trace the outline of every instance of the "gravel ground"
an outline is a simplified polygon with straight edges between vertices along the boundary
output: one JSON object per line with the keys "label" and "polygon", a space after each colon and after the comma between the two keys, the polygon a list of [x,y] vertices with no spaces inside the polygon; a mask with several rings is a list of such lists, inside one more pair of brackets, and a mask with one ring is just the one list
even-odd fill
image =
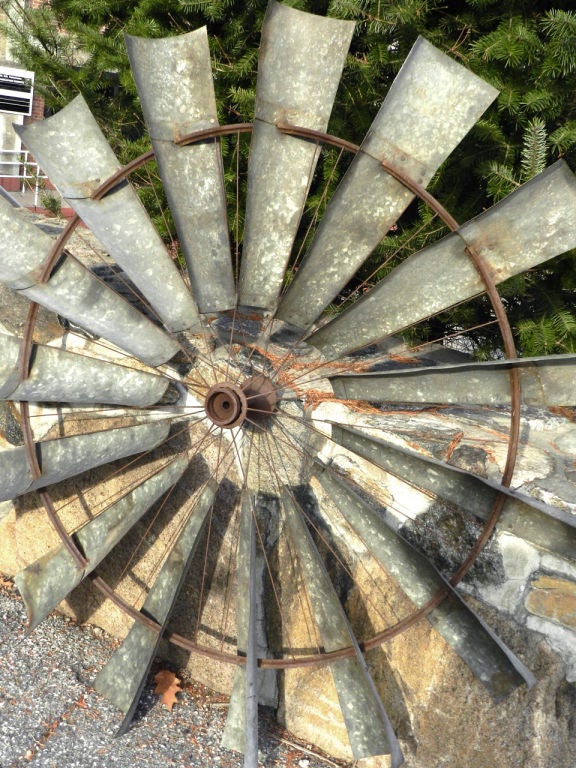
{"label": "gravel ground", "polygon": [[[243,756],[220,747],[220,739],[227,712],[227,698],[197,684],[186,685],[172,711],[168,711],[153,692],[153,684],[146,688],[131,731],[119,738],[113,737],[122,720],[122,715],[90,687],[91,682],[110,656],[115,642],[97,628],[76,625],[64,617],[52,615],[28,637],[25,632],[25,612],[20,598],[10,582],[0,577],[0,768],[31,766],[57,768],[134,768],[160,766],[241,768]],[[263,714],[260,719],[260,741],[261,767],[322,768],[346,764],[328,759],[301,745]]]}

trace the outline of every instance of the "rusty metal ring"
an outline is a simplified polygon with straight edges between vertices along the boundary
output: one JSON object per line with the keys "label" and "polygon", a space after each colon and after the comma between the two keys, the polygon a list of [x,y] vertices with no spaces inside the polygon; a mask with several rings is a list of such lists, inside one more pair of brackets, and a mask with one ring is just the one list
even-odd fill
{"label": "rusty metal ring", "polygon": [[[484,259],[473,247],[465,242],[465,248],[482,280],[497,320],[507,359],[517,359],[512,331],[499,293]],[[519,443],[521,388],[519,374],[515,367],[509,370],[511,397],[510,437],[501,485],[510,486],[516,461]],[[360,643],[360,647],[365,650],[377,647],[412,626],[442,603],[449,594],[449,589],[442,589],[422,607],[391,626]],[[386,162],[381,162],[383,171],[391,175],[432,209],[451,231],[458,233],[459,225],[451,215],[426,189]],[[350,646],[328,653],[310,654],[296,658],[260,659],[258,664],[264,668],[280,668],[322,666],[340,658],[352,657],[356,650]],[[465,560],[449,580],[454,587],[470,569],[494,530],[506,497],[501,491],[496,497],[489,517],[481,534]],[[335,147],[353,154],[362,151],[360,146],[330,134],[280,123],[277,127],[281,132]],[[220,661],[241,666],[246,658],[197,644],[177,633],[171,633],[167,638],[174,644],[184,649]],[[47,490],[43,490],[40,495],[47,514],[63,544],[81,567],[87,562],[59,519]],[[182,146],[220,137],[252,132],[252,123],[240,123],[198,131],[181,138],[177,143]],[[19,375],[22,380],[28,376],[33,343],[33,335],[38,305],[32,301],[25,324],[19,361]],[[151,627],[160,632],[162,627],[126,602],[101,577],[91,577],[93,584],[107,597],[134,619]],[[154,151],[148,151],[124,166],[98,187],[92,195],[92,199],[100,199],[132,173],[154,157]],[[70,237],[80,222],[79,215],[74,215],[55,242],[51,252],[43,265],[41,281],[47,280]],[[40,474],[29,416],[28,402],[21,403],[22,424],[25,448],[32,474],[36,477]],[[269,413],[273,412],[275,404],[270,401],[264,408]]]}

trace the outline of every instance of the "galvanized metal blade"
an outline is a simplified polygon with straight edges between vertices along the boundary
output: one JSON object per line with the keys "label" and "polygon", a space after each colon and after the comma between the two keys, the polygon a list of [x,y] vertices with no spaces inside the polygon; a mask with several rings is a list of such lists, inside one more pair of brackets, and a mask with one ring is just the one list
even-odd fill
{"label": "galvanized metal blade", "polygon": [[52,550],[18,573],[14,579],[26,606],[29,630],[33,630],[78,584],[96,568],[103,559],[156,501],[177,482],[188,465],[187,457],[179,457],[111,505],[95,518],[87,523],[74,534],[73,539],[88,562],[83,569],[63,545]]}
{"label": "galvanized metal blade", "polygon": [[501,699],[521,684],[533,685],[536,681],[532,674],[466,604],[459,595],[425,558],[385,523],[383,519],[342,481],[331,472],[318,469],[317,477],[322,487],[373,555],[394,579],[416,607],[421,608],[443,589],[449,594],[442,604],[426,615],[428,620],[470,668],[495,700]]}
{"label": "galvanized metal blade", "polygon": [[576,178],[565,161],[558,161],[493,207],[462,226],[454,233],[408,258],[351,308],[312,335],[308,340],[332,359],[395,333],[425,318],[484,292],[484,284],[466,250],[469,245],[482,257],[496,284],[542,263],[576,246]]}
{"label": "galvanized metal blade", "polygon": [[31,368],[27,379],[19,380],[19,359],[22,343],[20,339],[12,335],[0,333],[0,400],[44,402],[91,403],[145,407],[151,406],[162,399],[170,385],[169,379],[157,375],[53,347],[34,344],[31,356]]}
{"label": "galvanized metal blade", "polygon": [[202,313],[226,310],[236,306],[236,297],[229,242],[223,168],[219,139],[207,140],[187,146],[178,146],[175,141],[193,132],[216,127],[218,122],[206,27],[183,35],[159,39],[148,39],[126,36],[126,45],[141,103],[165,190],[189,273],[194,297]]}
{"label": "galvanized metal blade", "polygon": [[539,547],[553,552],[565,558],[576,559],[576,520],[573,514],[489,480],[472,474],[459,468],[349,427],[332,424],[332,439],[344,448],[367,460],[411,485],[433,493],[484,521],[488,520],[498,496],[502,494],[506,497],[498,522],[498,529],[514,534]]}
{"label": "galvanized metal blade", "polygon": [[205,487],[179,537],[167,558],[141,609],[142,613],[160,625],[160,631],[146,623],[136,622],[121,645],[98,675],[94,683],[95,689],[114,703],[126,716],[117,735],[127,731],[134,714],[149,671],[171,613],[191,564],[215,495],[216,484],[212,482]]}
{"label": "galvanized metal blade", "polygon": [[98,432],[54,439],[36,443],[35,448],[42,474],[39,478],[34,479],[27,458],[25,446],[11,446],[0,452],[0,501],[11,499],[32,490],[48,486],[109,462],[152,449],[165,440],[168,434],[171,423],[167,420],[146,424],[105,430]]}
{"label": "galvanized metal blade", "polygon": [[122,181],[101,200],[90,199],[92,195],[101,184],[120,169],[119,163],[82,96],[78,96],[57,114],[45,120],[37,121],[26,126],[15,126],[16,131],[50,179],[104,246],[112,258],[120,264],[141,292],[154,311],[170,330],[179,331],[198,325],[199,319],[195,305],[189,292],[137,195],[128,181]]}
{"label": "galvanized metal blade", "polygon": [[380,162],[385,161],[423,186],[427,185],[437,169],[464,137],[497,95],[497,90],[419,37],[395,80],[359,151],[333,197],[322,219],[310,248],[279,308],[278,317],[306,330],[347,283],[412,200],[414,194],[384,171]]}
{"label": "galvanized metal blade", "polygon": [[573,405],[576,400],[574,385],[576,378],[576,354],[562,355],[479,362],[362,374],[331,376],[331,382],[336,394],[345,399],[358,399],[373,402],[439,403],[447,404],[511,405],[510,371],[514,369],[518,371],[521,387],[521,403],[528,406],[554,406]]}
{"label": "galvanized metal blade", "polygon": [[245,666],[238,667],[235,676],[226,723],[221,742],[224,747],[244,753],[244,768],[258,768],[258,667],[256,633],[257,610],[255,514],[255,501],[252,493],[245,490],[242,495],[240,540],[237,562],[237,601],[238,653],[245,656]]}
{"label": "galvanized metal blade", "polygon": [[271,1],[263,24],[256,92],[255,121],[249,158],[246,218],[239,290],[239,304],[267,309],[275,307],[319,153],[319,147],[313,142],[280,133],[275,124],[290,124],[321,131],[326,129],[354,27],[354,23],[308,14]]}
{"label": "galvanized metal blade", "polygon": [[304,584],[325,651],[330,652],[353,646],[355,650],[355,656],[331,662],[330,667],[336,687],[354,758],[358,759],[387,754],[391,755],[392,766],[399,766],[403,759],[398,743],[347,618],[304,520],[300,509],[296,505],[289,489],[284,488],[282,498],[286,522],[295,550]]}
{"label": "galvanized metal blade", "polygon": [[151,365],[160,365],[175,355],[180,350],[177,341],[129,304],[72,257],[63,256],[46,282],[39,282],[39,276],[45,263],[50,255],[53,245],[53,240],[31,223],[25,220],[4,200],[0,197],[0,226],[5,238],[5,244],[0,265],[0,281],[33,301],[65,317],[94,334],[110,341],[120,348]]}

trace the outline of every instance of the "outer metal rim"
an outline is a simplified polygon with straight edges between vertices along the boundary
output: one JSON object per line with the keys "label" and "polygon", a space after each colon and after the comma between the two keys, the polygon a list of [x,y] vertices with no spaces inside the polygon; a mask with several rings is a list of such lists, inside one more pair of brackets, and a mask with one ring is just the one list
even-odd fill
{"label": "outer metal rim", "polygon": [[[489,269],[479,253],[467,245],[466,249],[483,282],[497,320],[507,359],[517,359],[512,331],[501,299]],[[511,420],[506,462],[501,484],[508,487],[512,479],[519,445],[521,388],[519,374],[514,367],[509,372],[511,395]],[[428,603],[400,621],[361,643],[362,650],[374,648],[404,631],[441,604],[448,595],[448,590],[440,590]],[[458,584],[470,569],[489,539],[498,521],[505,499],[505,495],[499,492],[483,530],[467,557],[451,578],[452,585]],[[273,668],[321,666],[340,658],[352,657],[356,650],[351,646],[329,653],[312,654],[297,658],[259,659],[259,666]],[[459,224],[440,203],[421,186],[383,161],[382,168],[415,194],[433,210],[451,231],[458,231]],[[330,134],[289,125],[276,125],[281,132],[355,153],[362,150],[359,146]],[[44,489],[40,494],[45,510],[61,541],[80,566],[86,565],[85,559],[59,519],[48,491]],[[27,378],[29,372],[34,330],[39,305],[33,302],[30,306],[24,329],[19,362],[19,380]],[[187,650],[219,661],[240,665],[246,664],[244,657],[211,649],[197,644],[179,634],[173,633],[167,637],[172,643]],[[178,141],[181,146],[219,137],[252,132],[253,123],[239,123],[191,133]],[[148,151],[121,168],[93,193],[93,199],[101,199],[121,181],[154,157],[154,151]],[[80,222],[78,215],[74,215],[55,242],[51,252],[42,269],[40,282],[45,282],[49,277],[66,244]],[[162,627],[128,604],[99,576],[91,580],[100,591],[133,618],[161,632]],[[31,472],[34,479],[41,476],[32,433],[28,403],[20,402],[24,443]]]}

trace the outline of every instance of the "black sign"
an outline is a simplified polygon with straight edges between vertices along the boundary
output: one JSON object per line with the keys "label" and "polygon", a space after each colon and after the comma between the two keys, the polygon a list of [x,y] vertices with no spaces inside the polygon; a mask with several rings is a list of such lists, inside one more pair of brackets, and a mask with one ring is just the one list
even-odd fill
{"label": "black sign", "polygon": [[33,88],[33,73],[22,70],[7,68],[0,68],[0,112],[15,114],[30,115],[32,110]]}
{"label": "black sign", "polygon": [[32,93],[33,82],[31,78],[22,77],[9,74],[5,72],[0,72],[0,90],[17,91],[23,93]]}

